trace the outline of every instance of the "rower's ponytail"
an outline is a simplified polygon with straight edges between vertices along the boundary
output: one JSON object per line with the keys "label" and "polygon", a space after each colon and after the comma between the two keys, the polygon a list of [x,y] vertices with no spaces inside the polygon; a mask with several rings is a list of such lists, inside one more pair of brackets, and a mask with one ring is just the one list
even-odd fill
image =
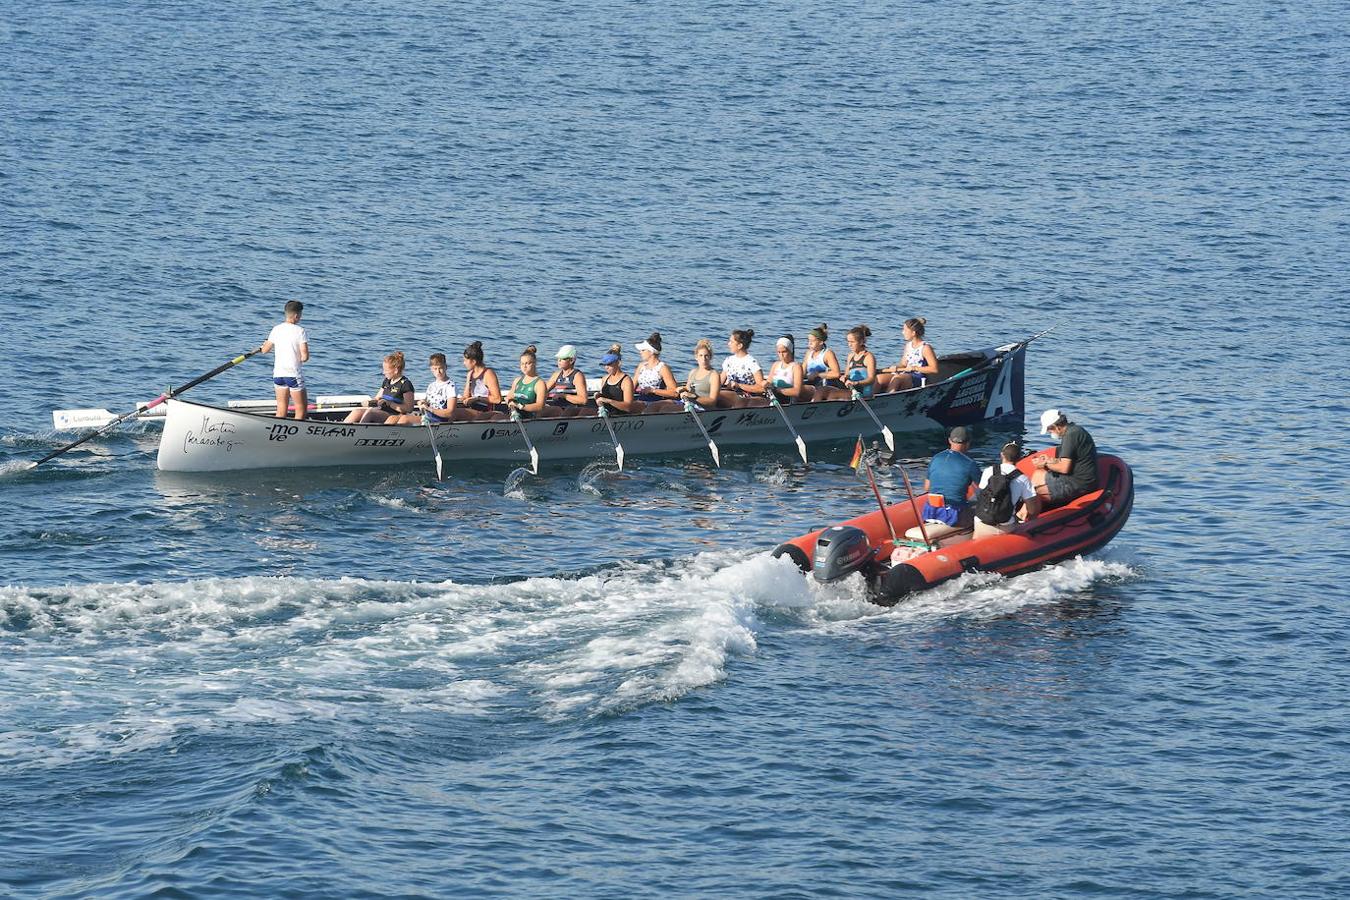
{"label": "rower's ponytail", "polygon": [[529,357],[532,359],[537,359],[537,345],[531,344],[524,349],[521,354],[521,357]]}
{"label": "rower's ponytail", "polygon": [[731,334],[732,338],[744,348],[748,350],[752,342],[754,335],[754,329],[744,329],[742,330],[733,330]]}
{"label": "rower's ponytail", "polygon": [[616,342],[611,345],[608,351],[608,353],[616,356],[622,358],[622,347],[620,343]]}
{"label": "rower's ponytail", "polygon": [[653,332],[647,339],[646,343],[648,343],[656,353],[660,353],[662,349],[662,340],[659,332]]}
{"label": "rower's ponytail", "polygon": [[481,341],[475,341],[466,346],[463,352],[463,358],[476,364],[482,364],[484,359]]}
{"label": "rower's ponytail", "polygon": [[917,338],[922,339],[925,333],[926,318],[920,317],[916,317],[905,320],[904,325],[910,328]]}
{"label": "rower's ponytail", "polygon": [[861,324],[851,329],[848,334],[853,337],[860,343],[865,345],[866,339],[872,335],[870,328],[865,324]]}
{"label": "rower's ponytail", "polygon": [[405,366],[405,359],[404,354],[400,351],[395,351],[384,356],[384,361],[388,363],[392,366],[400,373],[404,372]]}
{"label": "rower's ponytail", "polygon": [[822,343],[827,343],[829,332],[828,324],[822,322],[818,327],[811,329],[810,334]]}

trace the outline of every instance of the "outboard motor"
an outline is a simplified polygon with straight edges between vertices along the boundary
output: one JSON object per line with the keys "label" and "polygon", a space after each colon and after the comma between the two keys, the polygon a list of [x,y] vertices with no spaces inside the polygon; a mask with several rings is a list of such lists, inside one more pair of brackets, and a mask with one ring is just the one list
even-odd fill
{"label": "outboard motor", "polygon": [[850,526],[833,526],[823,531],[817,539],[812,570],[813,577],[818,581],[824,583],[835,581],[863,568],[872,559],[873,551],[866,533],[858,528]]}

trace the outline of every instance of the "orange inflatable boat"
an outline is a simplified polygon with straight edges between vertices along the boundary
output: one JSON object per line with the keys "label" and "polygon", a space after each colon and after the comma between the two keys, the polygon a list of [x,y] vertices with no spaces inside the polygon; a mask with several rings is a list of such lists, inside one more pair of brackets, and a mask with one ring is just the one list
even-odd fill
{"label": "orange inflatable boat", "polygon": [[[967,572],[992,572],[1014,575],[1098,549],[1108,543],[1124,525],[1130,513],[1134,495],[1131,469],[1118,457],[1098,453],[1098,489],[1018,525],[1013,531],[972,540],[970,531],[959,532],[942,526],[927,525],[927,542],[917,526],[922,496],[913,505],[907,500],[885,507],[889,528],[881,510],[790,540],[774,549],[774,556],[788,556],[803,570],[823,582],[834,581],[858,571],[867,579],[874,603],[889,606],[915,592],[924,590]],[[1028,455],[1017,465],[1030,477],[1036,456],[1055,457],[1055,447]],[[892,528],[900,543],[892,539]]]}

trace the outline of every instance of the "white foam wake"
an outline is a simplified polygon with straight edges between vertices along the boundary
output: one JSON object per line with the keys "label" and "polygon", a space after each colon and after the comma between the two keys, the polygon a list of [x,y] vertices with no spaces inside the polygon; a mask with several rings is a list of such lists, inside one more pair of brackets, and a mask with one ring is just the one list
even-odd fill
{"label": "white foam wake", "polygon": [[867,602],[859,581],[821,587],[783,560],[722,550],[675,563],[632,563],[576,578],[534,578],[503,585],[272,578],[210,579],[177,583],[105,584],[52,588],[0,587],[0,652],[8,661],[0,693],[0,758],[51,765],[92,752],[125,753],[170,741],[179,733],[315,720],[343,722],[377,718],[382,728],[417,728],[417,716],[530,714],[550,718],[620,712],[643,704],[673,700],[727,678],[737,658],[754,654],[764,628],[858,628],[875,615],[916,623],[953,616],[991,617],[1058,600],[1105,578],[1127,577],[1131,570],[1117,563],[1078,560],[1012,580],[970,575],[888,611]]}

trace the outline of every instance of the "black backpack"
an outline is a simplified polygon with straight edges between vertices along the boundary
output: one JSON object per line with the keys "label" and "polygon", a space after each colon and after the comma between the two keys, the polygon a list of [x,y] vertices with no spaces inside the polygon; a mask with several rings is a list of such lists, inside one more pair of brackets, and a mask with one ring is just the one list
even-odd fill
{"label": "black backpack", "polygon": [[1001,525],[1013,518],[1014,510],[1011,488],[1012,482],[1021,473],[1015,469],[1011,474],[1003,474],[1001,462],[994,465],[988,483],[980,491],[976,499],[974,513],[977,518],[988,525]]}

